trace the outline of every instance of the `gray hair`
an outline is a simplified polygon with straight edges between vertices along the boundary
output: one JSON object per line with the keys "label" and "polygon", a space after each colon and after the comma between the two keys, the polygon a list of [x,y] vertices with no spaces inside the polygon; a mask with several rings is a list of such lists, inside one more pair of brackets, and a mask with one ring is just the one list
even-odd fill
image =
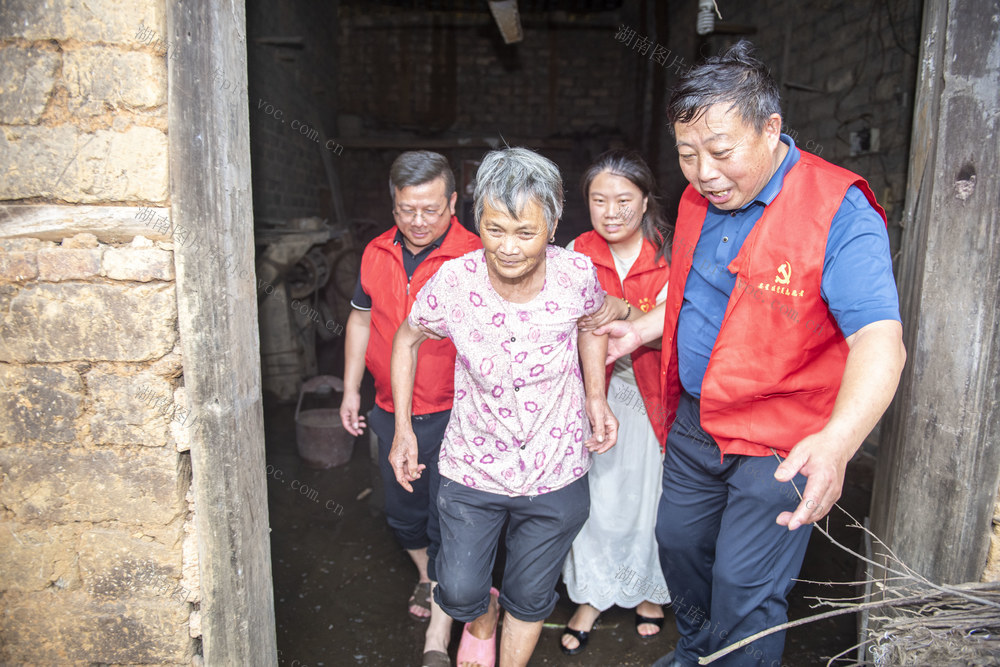
{"label": "gray hair", "polygon": [[722,55],[711,57],[701,64],[694,67],[681,77],[671,96],[667,109],[669,128],[673,135],[675,123],[686,123],[696,121],[712,104],[729,103],[729,109],[736,108],[744,121],[753,127],[758,133],[762,131],[769,117],[774,113],[781,114],[779,88],[764,63],[752,55],[754,47],[748,40],[741,40]]}
{"label": "gray hair", "polygon": [[554,230],[563,210],[563,189],[561,176],[558,167],[550,160],[526,148],[507,148],[489,152],[483,159],[477,172],[474,196],[474,209],[475,225],[477,232],[486,203],[499,210],[505,210],[512,218],[517,219],[529,201],[533,201],[542,209],[550,236]]}
{"label": "gray hair", "polygon": [[443,178],[445,182],[445,196],[450,200],[451,195],[456,191],[454,174],[448,160],[441,154],[430,151],[409,151],[401,154],[394,161],[390,169],[389,187],[394,205],[396,189],[401,190],[407,187],[426,184],[438,178]]}

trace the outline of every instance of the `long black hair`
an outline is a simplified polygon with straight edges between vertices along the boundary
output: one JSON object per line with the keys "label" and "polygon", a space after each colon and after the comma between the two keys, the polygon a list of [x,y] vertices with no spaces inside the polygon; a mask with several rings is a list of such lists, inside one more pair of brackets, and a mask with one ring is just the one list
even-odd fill
{"label": "long black hair", "polygon": [[641,228],[644,238],[659,249],[657,256],[669,258],[672,230],[663,215],[661,205],[658,198],[655,178],[647,163],[637,151],[629,149],[611,149],[600,155],[585,172],[581,180],[582,192],[585,200],[589,200],[589,191],[593,181],[598,175],[604,172],[625,178],[638,188],[647,199],[647,206],[641,222]]}

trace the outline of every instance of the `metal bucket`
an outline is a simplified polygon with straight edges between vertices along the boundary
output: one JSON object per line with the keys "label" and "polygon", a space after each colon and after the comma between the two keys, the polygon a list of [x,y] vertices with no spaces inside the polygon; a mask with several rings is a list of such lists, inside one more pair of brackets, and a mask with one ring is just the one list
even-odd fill
{"label": "metal bucket", "polygon": [[340,378],[320,375],[303,382],[295,414],[297,449],[299,455],[308,467],[325,469],[345,464],[351,457],[355,438],[347,433],[341,422],[338,409],[325,408],[300,411],[303,396],[307,393],[315,393],[320,387],[328,387],[337,392],[343,392],[343,382]]}

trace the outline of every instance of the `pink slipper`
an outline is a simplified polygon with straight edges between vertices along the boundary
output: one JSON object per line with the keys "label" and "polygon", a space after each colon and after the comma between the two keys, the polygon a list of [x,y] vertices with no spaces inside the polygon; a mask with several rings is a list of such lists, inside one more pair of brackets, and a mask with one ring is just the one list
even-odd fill
{"label": "pink slipper", "polygon": [[[464,663],[480,665],[484,667],[495,667],[496,655],[496,623],[499,619],[499,610],[491,636],[487,639],[480,639],[474,636],[469,630],[469,624],[465,623],[455,662],[460,666]],[[490,591],[491,596],[499,596],[499,591],[492,587]]]}

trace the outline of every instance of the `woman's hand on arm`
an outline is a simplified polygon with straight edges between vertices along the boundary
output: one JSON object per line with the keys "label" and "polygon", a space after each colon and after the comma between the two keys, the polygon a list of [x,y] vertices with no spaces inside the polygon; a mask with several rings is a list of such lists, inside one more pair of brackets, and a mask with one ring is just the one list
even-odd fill
{"label": "woman's hand on arm", "polygon": [[618,422],[607,403],[604,359],[607,355],[608,337],[591,332],[581,331],[578,336],[578,343],[586,395],[585,408],[594,433],[584,444],[590,452],[597,454],[603,453],[615,445],[617,441]]}
{"label": "woman's hand on arm", "polygon": [[390,373],[395,417],[395,429],[393,442],[388,458],[397,481],[406,491],[413,493],[411,482],[419,479],[423,470],[427,466],[418,463],[418,443],[412,427],[412,399],[419,346],[429,337],[419,328],[411,326],[405,318],[393,339]]}
{"label": "woman's hand on arm", "polygon": [[592,331],[601,326],[619,320],[625,320],[627,315],[632,317],[628,303],[623,299],[613,296],[607,295],[601,307],[596,311],[589,315],[581,317],[578,321],[578,327],[580,331]]}
{"label": "woman's hand on arm", "polygon": [[353,308],[348,318],[345,336],[344,392],[339,412],[342,424],[347,432],[354,436],[361,435],[366,427],[364,416],[360,414],[360,387],[365,367],[365,357],[370,331],[371,312]]}

